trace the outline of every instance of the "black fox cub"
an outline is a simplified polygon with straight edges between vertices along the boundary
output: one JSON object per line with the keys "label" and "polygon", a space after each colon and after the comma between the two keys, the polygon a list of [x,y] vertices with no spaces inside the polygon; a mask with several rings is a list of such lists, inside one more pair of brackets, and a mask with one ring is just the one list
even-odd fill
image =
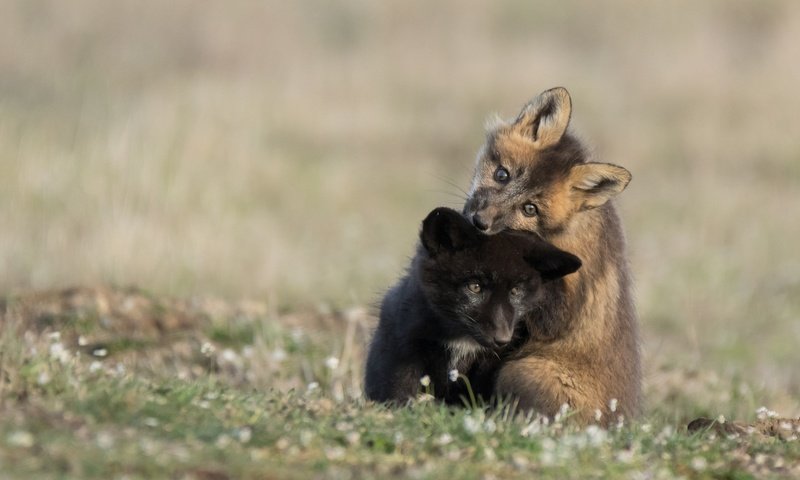
{"label": "black fox cub", "polygon": [[[428,375],[430,390],[437,398],[456,404],[465,393],[463,382],[450,382],[448,375],[453,369],[467,375],[480,368],[481,360],[498,358],[497,352],[512,341],[517,323],[532,313],[546,296],[549,286],[563,283],[553,281],[577,270],[582,265],[578,258],[553,246],[534,234],[508,231],[492,235],[483,234],[457,211],[438,207],[423,221],[418,250],[405,276],[383,298],[379,324],[370,347],[366,367],[365,391],[368,398],[379,401],[403,402],[421,392],[421,378]],[[487,392],[475,385],[478,394],[490,397],[491,381],[487,380]]]}

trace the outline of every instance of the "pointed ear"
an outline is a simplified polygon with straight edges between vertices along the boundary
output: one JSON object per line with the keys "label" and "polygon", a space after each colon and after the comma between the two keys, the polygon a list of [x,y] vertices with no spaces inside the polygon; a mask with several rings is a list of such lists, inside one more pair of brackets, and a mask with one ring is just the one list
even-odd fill
{"label": "pointed ear", "polygon": [[526,104],[512,126],[518,133],[532,140],[537,147],[546,148],[558,143],[564,134],[570,121],[571,111],[571,98],[567,90],[562,87],[556,87],[542,93]]}
{"label": "pointed ear", "polygon": [[623,167],[605,163],[587,163],[574,166],[570,171],[569,181],[573,192],[580,209],[584,210],[599,207],[624,190],[632,178],[631,173]]}
{"label": "pointed ear", "polygon": [[452,252],[463,249],[477,241],[479,233],[473,225],[459,213],[452,209],[440,207],[432,211],[423,222],[420,237],[423,246],[432,257],[446,251]]}
{"label": "pointed ear", "polygon": [[581,260],[576,256],[560,249],[549,243],[541,239],[529,252],[525,254],[524,259],[541,274],[543,281],[551,281],[572,273],[578,270],[582,264]]}

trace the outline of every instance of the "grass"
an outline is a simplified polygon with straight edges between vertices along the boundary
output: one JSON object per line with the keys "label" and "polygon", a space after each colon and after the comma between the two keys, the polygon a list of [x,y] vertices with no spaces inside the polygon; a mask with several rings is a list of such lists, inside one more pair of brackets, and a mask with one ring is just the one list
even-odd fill
{"label": "grass", "polygon": [[[137,324],[142,312],[123,312],[112,302],[135,303],[141,294],[132,290],[82,289],[80,302],[75,292],[54,292],[9,298],[3,310],[0,365],[3,376],[0,405],[0,463],[6,477],[141,478],[347,478],[378,475],[390,478],[440,478],[443,474],[466,478],[601,478],[635,476],[646,478],[751,478],[795,476],[800,456],[799,432],[787,432],[786,440],[758,435],[722,436],[709,432],[687,433],[685,421],[700,413],[714,418],[748,404],[746,382],[703,378],[708,372],[662,371],[658,389],[650,389],[649,398],[660,402],[642,418],[604,430],[597,427],[579,428],[567,416],[552,423],[535,416],[518,414],[510,405],[495,409],[449,407],[423,399],[393,410],[364,400],[361,395],[362,349],[368,333],[365,311],[336,312],[301,321],[307,327],[291,326],[297,319],[245,314],[240,306],[195,299],[202,306],[186,312],[183,300],[159,299],[159,315],[182,314],[191,320],[179,331],[150,331],[147,324]],[[126,349],[109,348],[109,355],[93,356],[80,344],[92,345],[119,321],[150,341],[124,342]],[[59,330],[36,321],[40,313],[66,297],[83,308],[64,312],[82,320],[62,323]],[[706,412],[693,395],[716,388],[724,395]],[[114,315],[103,323],[91,303],[110,305]],[[228,321],[229,330],[219,330],[220,319]],[[339,346],[328,338],[339,331]],[[313,323],[332,325],[308,329]],[[755,407],[745,417],[755,417]]]}
{"label": "grass", "polygon": [[[616,0],[596,6],[570,2],[472,1],[369,3],[348,0],[327,6],[314,1],[220,3],[77,0],[70,2],[13,0],[0,4],[0,291],[3,298],[0,470],[10,476],[298,476],[433,476],[442,471],[468,476],[611,475],[666,469],[666,476],[736,478],[764,470],[791,477],[774,463],[798,460],[794,442],[728,440],[686,435],[682,427],[696,415],[751,421],[762,404],[792,418],[800,415],[800,328],[800,259],[796,251],[800,223],[795,221],[800,164],[797,40],[800,7],[791,1],[679,2],[662,5]],[[609,433],[601,445],[574,452],[570,425],[522,438],[523,420],[495,420],[498,432],[463,437],[464,411],[447,412],[427,403],[390,413],[358,400],[363,346],[374,323],[369,308],[401,273],[415,244],[419,222],[434,206],[461,206],[485,118],[493,112],[512,117],[529,97],[557,84],[573,93],[573,127],[594,147],[599,159],[627,166],[635,179],[618,201],[625,223],[643,333],[646,414],[641,421]],[[51,358],[49,334],[57,331],[71,358],[64,364]],[[361,438],[352,446],[334,427],[341,422],[352,424]],[[248,443],[236,439],[244,424],[252,430]],[[652,443],[667,426],[673,431],[660,446]],[[314,417],[307,409],[332,404],[330,411]],[[445,432],[454,440],[425,451]],[[299,434],[305,429],[316,439],[304,447]],[[482,451],[495,436],[494,461]],[[192,402],[210,401],[206,418]],[[325,365],[330,356],[340,360],[334,372]],[[389,432],[367,444],[371,432]]]}

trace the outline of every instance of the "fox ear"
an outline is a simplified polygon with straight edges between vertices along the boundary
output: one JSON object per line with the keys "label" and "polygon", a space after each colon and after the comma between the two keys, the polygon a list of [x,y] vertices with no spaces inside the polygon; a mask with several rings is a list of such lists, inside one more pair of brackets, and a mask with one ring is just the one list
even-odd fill
{"label": "fox ear", "polygon": [[558,143],[564,134],[570,121],[571,111],[571,98],[567,90],[562,87],[556,87],[540,94],[525,105],[512,126],[516,130],[522,135],[532,140],[537,147],[546,148]]}
{"label": "fox ear", "polygon": [[423,246],[431,256],[435,256],[442,252],[461,250],[477,241],[479,233],[472,224],[459,213],[452,209],[440,207],[432,211],[423,222],[420,237]]}
{"label": "fox ear", "polygon": [[629,171],[622,167],[605,163],[587,163],[574,166],[570,171],[570,182],[573,192],[576,196],[579,207],[582,210],[599,207],[618,194],[626,188],[632,177]]}
{"label": "fox ear", "polygon": [[578,270],[582,264],[581,260],[576,256],[560,249],[549,243],[544,241],[539,241],[534,248],[527,253],[524,257],[527,262],[541,274],[543,281],[555,280]]}

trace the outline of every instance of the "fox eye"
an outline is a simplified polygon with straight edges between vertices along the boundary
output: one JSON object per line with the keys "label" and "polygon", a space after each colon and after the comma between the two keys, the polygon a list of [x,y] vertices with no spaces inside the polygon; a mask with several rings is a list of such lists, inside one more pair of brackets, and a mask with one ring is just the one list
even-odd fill
{"label": "fox eye", "polygon": [[513,296],[518,296],[522,293],[522,289],[519,287],[514,287],[510,290],[510,294]]}
{"label": "fox eye", "polygon": [[526,216],[532,217],[538,214],[538,209],[536,205],[530,202],[523,204],[523,211]]}
{"label": "fox eye", "polygon": [[477,282],[470,282],[467,284],[467,288],[470,292],[475,293],[480,293],[481,291],[481,285]]}
{"label": "fox eye", "polygon": [[510,174],[506,168],[501,166],[502,167],[498,167],[494,174],[494,179],[499,183],[504,184],[508,182],[510,178]]}

